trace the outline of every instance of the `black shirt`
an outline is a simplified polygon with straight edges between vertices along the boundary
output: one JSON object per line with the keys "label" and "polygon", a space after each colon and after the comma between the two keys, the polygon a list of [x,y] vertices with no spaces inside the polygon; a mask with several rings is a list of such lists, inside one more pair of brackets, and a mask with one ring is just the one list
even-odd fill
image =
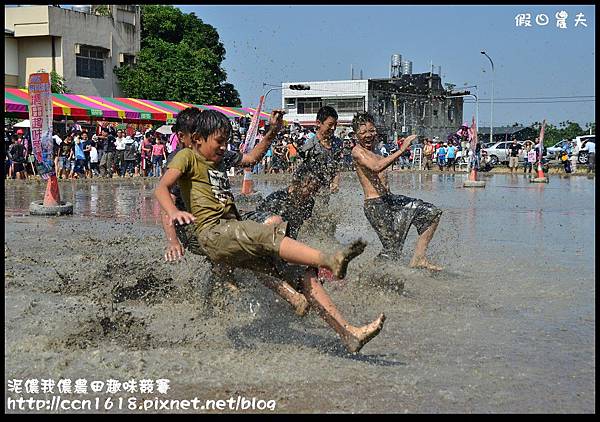
{"label": "black shirt", "polygon": [[115,141],[116,143],[116,138],[111,134],[109,134],[106,138],[104,144],[104,151],[107,152],[116,152],[116,146]]}
{"label": "black shirt", "polygon": [[510,152],[510,156],[513,157],[518,157],[519,152],[521,148],[521,146],[517,143],[511,143],[509,146]]}

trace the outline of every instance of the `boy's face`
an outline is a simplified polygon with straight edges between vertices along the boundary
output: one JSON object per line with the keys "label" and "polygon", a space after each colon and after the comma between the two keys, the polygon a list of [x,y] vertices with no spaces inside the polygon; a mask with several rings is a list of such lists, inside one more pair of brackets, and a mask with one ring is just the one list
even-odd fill
{"label": "boy's face", "polygon": [[218,131],[211,134],[205,139],[201,138],[195,143],[201,155],[205,157],[208,161],[212,161],[217,163],[221,161],[227,149],[228,137],[224,131]]}
{"label": "boy's face", "polygon": [[317,135],[320,140],[327,140],[332,138],[336,128],[337,124],[337,119],[330,116],[326,118],[324,122],[317,121]]}
{"label": "boy's face", "polygon": [[359,143],[362,147],[372,151],[373,146],[378,142],[377,133],[375,126],[370,122],[365,123],[367,124],[360,125],[356,133],[357,139]]}

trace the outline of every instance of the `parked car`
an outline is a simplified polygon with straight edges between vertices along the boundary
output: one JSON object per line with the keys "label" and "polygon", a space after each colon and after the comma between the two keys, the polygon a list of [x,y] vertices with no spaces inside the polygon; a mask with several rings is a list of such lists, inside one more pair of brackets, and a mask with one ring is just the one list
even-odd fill
{"label": "parked car", "polygon": [[583,146],[584,142],[591,142],[595,143],[595,135],[587,135],[583,136],[579,136],[575,138],[576,145],[579,147],[578,159],[578,163],[583,164],[587,164],[588,162],[588,152],[586,151],[582,151]]}
{"label": "parked car", "polygon": [[546,149],[546,158],[549,159],[554,159],[558,157],[560,152],[561,152],[569,141],[567,140],[563,140]]}
{"label": "parked car", "polygon": [[[490,158],[491,164],[494,166],[500,163],[507,163],[509,155],[509,147],[512,142],[498,142],[487,148],[482,148],[482,151],[486,151]],[[522,148],[524,142],[517,142]],[[520,154],[519,161],[524,160]]]}

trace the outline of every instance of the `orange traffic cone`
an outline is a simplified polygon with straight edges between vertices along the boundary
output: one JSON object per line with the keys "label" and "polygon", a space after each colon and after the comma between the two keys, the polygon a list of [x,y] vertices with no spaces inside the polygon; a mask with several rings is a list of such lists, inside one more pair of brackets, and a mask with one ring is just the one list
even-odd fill
{"label": "orange traffic cone", "polygon": [[48,207],[56,206],[60,205],[60,197],[59,188],[57,180],[57,177],[54,175],[49,177],[43,203],[43,206]]}
{"label": "orange traffic cone", "polygon": [[469,180],[472,181],[477,181],[477,170],[474,168],[472,168],[470,173],[469,176]]}
{"label": "orange traffic cone", "polygon": [[250,168],[244,168],[244,173],[242,186],[241,195],[250,195],[254,192],[253,187],[252,172]]}
{"label": "orange traffic cone", "polygon": [[472,167],[469,175],[467,180],[463,182],[463,187],[485,187],[485,181],[478,181],[477,178],[477,171],[475,167]]}
{"label": "orange traffic cone", "polygon": [[538,177],[530,179],[530,182],[539,183],[548,183],[549,181],[548,177],[545,176],[541,162],[542,161],[538,161],[537,176]]}
{"label": "orange traffic cone", "polygon": [[538,178],[545,178],[545,173],[544,175],[543,169],[541,163],[541,161],[538,161],[538,168],[537,170]]}

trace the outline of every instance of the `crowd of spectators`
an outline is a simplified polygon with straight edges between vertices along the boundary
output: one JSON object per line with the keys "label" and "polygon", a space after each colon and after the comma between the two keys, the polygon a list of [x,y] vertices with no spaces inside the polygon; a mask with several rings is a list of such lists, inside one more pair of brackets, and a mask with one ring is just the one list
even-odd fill
{"label": "crowd of spectators", "polygon": [[[53,159],[57,178],[68,179],[102,177],[160,177],[166,163],[167,154],[176,147],[177,140],[175,135],[168,136],[151,130],[137,131],[132,135],[125,135],[124,130],[118,129],[113,125],[97,128],[97,132],[75,124],[66,134],[55,129],[53,136]],[[31,140],[25,127],[12,130],[5,128],[4,169],[6,178],[17,179],[25,179],[37,176]]]}
{"label": "crowd of spectators", "polygon": [[[118,129],[116,124],[83,127],[75,123],[66,133],[55,130],[53,138],[55,171],[58,177],[62,179],[105,177],[160,177],[165,169],[167,155],[177,147],[178,140],[175,134],[163,134],[149,127],[137,126],[137,131],[130,127],[126,130]],[[423,138],[406,151],[393,165],[393,169],[412,168],[415,162],[415,154],[420,148],[422,170],[429,171],[436,167],[441,171],[455,171],[468,164],[475,153],[482,172],[492,168],[489,157],[481,153],[479,142],[476,151],[471,151],[466,125],[456,133],[450,135],[443,141],[437,137]],[[301,149],[305,142],[315,136],[316,128],[304,127],[296,123],[289,123],[279,133],[264,157],[252,170],[254,174],[292,173],[302,159]],[[27,128],[5,128],[5,146],[4,150],[5,178],[25,179],[37,176],[33,152]],[[356,141],[354,134],[350,128],[339,128],[335,139],[339,144],[339,158],[345,170],[354,170],[351,153]],[[233,130],[228,149],[236,151],[244,148],[250,122],[250,118],[239,118],[232,121]],[[386,140],[382,137],[375,149],[382,157],[391,154],[402,146],[403,138],[399,137],[396,141]],[[524,166],[530,172],[532,165],[526,158],[528,148],[523,148]],[[255,142],[259,142],[268,127],[260,127]]]}

